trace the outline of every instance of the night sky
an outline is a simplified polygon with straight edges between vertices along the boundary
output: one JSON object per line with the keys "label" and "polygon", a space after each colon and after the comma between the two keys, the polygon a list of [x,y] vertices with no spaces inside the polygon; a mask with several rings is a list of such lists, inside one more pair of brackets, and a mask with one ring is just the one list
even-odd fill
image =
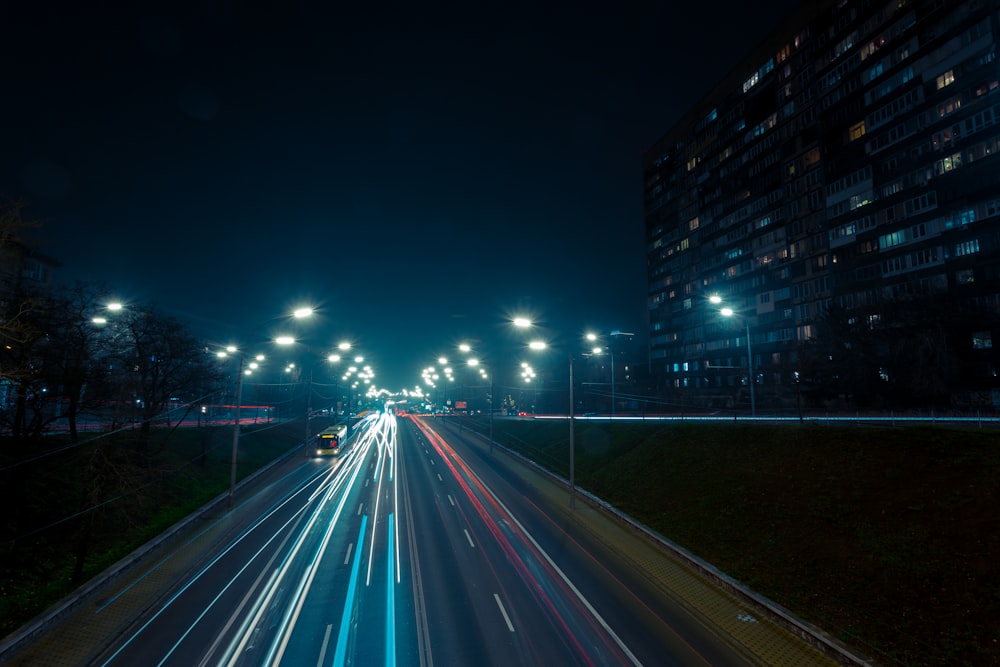
{"label": "night sky", "polygon": [[210,2],[140,3],[133,9],[84,7],[82,3],[4,3],[0,8],[5,95],[0,110],[0,197],[27,202],[25,217],[43,223],[32,235],[40,250],[61,262],[57,281],[105,282],[123,301],[150,304],[184,321],[207,340],[250,340],[263,334],[261,324],[307,301],[322,314],[302,335],[317,350],[349,337],[374,364],[380,385],[394,389],[418,384],[419,369],[466,337],[499,347],[506,316],[526,311],[568,342],[586,328],[644,333],[646,327],[641,155],[794,7],[797,2],[435,4],[331,3],[333,10],[286,2],[261,9],[258,3]]}

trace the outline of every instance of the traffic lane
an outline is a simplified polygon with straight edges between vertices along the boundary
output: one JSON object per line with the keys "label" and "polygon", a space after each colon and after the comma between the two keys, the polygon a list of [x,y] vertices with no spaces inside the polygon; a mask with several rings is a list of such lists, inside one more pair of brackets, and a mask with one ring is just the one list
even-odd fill
{"label": "traffic lane", "polygon": [[[408,461],[404,467],[408,490],[412,491],[411,502],[420,533],[419,548],[423,584],[428,601],[426,605],[433,659],[451,664],[476,664],[472,661],[493,664],[580,664],[579,657],[569,652],[560,634],[492,535],[497,528],[486,528],[463,497],[462,492],[450,477],[450,471],[441,472],[443,463],[431,446],[419,450],[422,466]],[[420,471],[419,480],[411,474],[414,470]]]}
{"label": "traffic lane", "polygon": [[[502,615],[515,644],[516,658],[521,664],[626,664],[635,662],[625,647],[616,642],[613,631],[601,625],[598,617],[574,591],[572,585],[559,575],[558,568],[525,537],[516,518],[508,514],[499,506],[488,489],[483,489],[461,460],[429,429],[423,434],[430,439],[432,456],[436,452],[438,465],[449,468],[443,479],[456,488],[453,535],[460,529],[468,532],[483,555],[494,581],[501,589],[494,600],[503,603]],[[483,573],[462,572],[463,578],[478,576],[478,581],[489,581]]]}
{"label": "traffic lane", "polygon": [[426,626],[425,651],[435,662],[449,664],[491,664],[491,656],[511,660],[509,645],[511,641],[497,625],[503,622],[495,601],[491,609],[487,599],[497,587],[479,581],[479,557],[464,536],[466,527],[454,518],[454,495],[448,487],[428,443],[406,419],[400,429],[402,495],[409,528],[406,566],[413,581],[423,593],[422,608],[414,608],[418,626]]}
{"label": "traffic lane", "polygon": [[[136,623],[114,651],[108,651],[98,664],[142,664],[154,656],[166,664],[197,664],[206,653],[219,649],[240,627],[239,615],[249,613],[253,600],[267,582],[266,575],[284,561],[287,549],[319,507],[322,487],[331,485],[337,473],[337,468],[304,460],[302,467],[313,471],[306,481],[284,491],[278,483],[268,488],[280,496],[246,529],[208,558],[203,568],[179,586],[175,592]],[[293,576],[301,572],[302,565],[293,562],[284,566]],[[285,480],[291,482],[297,475],[288,475]]]}
{"label": "traffic lane", "polygon": [[[372,455],[360,445],[348,462],[350,475],[345,481],[345,493],[331,494],[313,529],[317,532],[311,541],[304,544],[294,557],[302,563],[300,575],[287,577],[281,587],[288,589],[288,593],[280,592],[268,605],[277,609],[270,620],[262,616],[252,624],[249,635],[254,635],[250,664],[319,664],[334,654],[355,645],[350,634],[351,626],[344,627],[343,618],[352,618],[366,590],[358,585],[355,564],[371,556],[365,545],[366,528],[369,523],[368,508],[375,505],[376,488],[367,483],[372,464]],[[239,652],[223,656],[228,662]]]}
{"label": "traffic lane", "polygon": [[[482,441],[449,425],[444,431],[449,442],[474,464],[476,472],[497,492],[501,492],[511,511],[605,620],[643,664],[679,664],[746,665],[755,663],[740,647],[709,629],[700,618],[656,583],[651,575],[583,523],[573,520],[564,506],[553,507],[551,499],[520,476],[508,473],[506,457],[489,454]],[[557,502],[568,503],[568,494],[556,494]]]}
{"label": "traffic lane", "polygon": [[[205,625],[192,627],[192,621],[204,616],[220,602],[231,609],[239,605],[241,592],[254,586],[263,568],[276,557],[287,537],[300,527],[308,509],[310,495],[322,484],[328,472],[313,468],[309,477],[289,489],[260,516],[216,552],[207,556],[203,567],[179,585],[174,591],[135,623],[116,646],[105,653],[97,664],[139,664],[155,656],[159,659],[168,659],[178,651],[179,645],[188,636],[204,640]],[[203,646],[212,645],[213,636]],[[190,660],[191,656],[184,653],[183,659]]]}

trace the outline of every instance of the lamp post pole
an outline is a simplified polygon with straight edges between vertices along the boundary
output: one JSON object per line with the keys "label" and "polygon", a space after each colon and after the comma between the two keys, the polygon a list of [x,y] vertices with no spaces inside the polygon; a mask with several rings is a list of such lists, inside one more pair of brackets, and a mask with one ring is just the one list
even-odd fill
{"label": "lamp post pole", "polygon": [[494,390],[495,386],[494,381],[494,375],[491,371],[490,376],[490,391],[488,403],[489,415],[489,453],[493,454],[494,438]]}
{"label": "lamp post pole", "polygon": [[575,411],[574,400],[574,390],[573,386],[574,380],[572,351],[569,355],[569,462],[570,508],[575,510],[575,443],[574,439],[575,435],[575,424],[574,415]]}
{"label": "lamp post pole", "polygon": [[237,379],[237,383],[235,413],[234,428],[232,440],[231,466],[230,483],[228,498],[228,510],[232,511],[234,504],[234,493],[236,478],[238,449],[240,434],[240,406],[242,398],[243,374],[244,369],[245,353],[241,350]]}
{"label": "lamp post pole", "polygon": [[307,458],[309,454],[309,447],[311,426],[312,386],[313,380],[314,362],[311,361],[310,365],[308,381],[306,387],[306,407],[305,428],[304,451]]}
{"label": "lamp post pole", "polygon": [[744,320],[746,335],[748,359],[748,366],[750,393],[751,405],[751,414],[752,418],[756,418],[755,397],[755,380],[753,368],[752,349],[751,344],[749,324],[748,320]]}
{"label": "lamp post pole", "polygon": [[[755,395],[755,381],[753,367],[752,349],[749,324],[749,319],[744,318],[744,326],[746,337],[747,356],[751,407],[751,417],[756,418]],[[731,307],[724,307],[719,310],[721,315],[728,318],[733,316],[735,312]],[[709,296],[709,301],[713,304],[718,305],[722,304],[722,297],[716,294]]]}
{"label": "lamp post pole", "polygon": [[614,351],[612,348],[610,352],[611,368],[611,416],[613,421],[615,415],[616,408],[615,393],[615,372]]}

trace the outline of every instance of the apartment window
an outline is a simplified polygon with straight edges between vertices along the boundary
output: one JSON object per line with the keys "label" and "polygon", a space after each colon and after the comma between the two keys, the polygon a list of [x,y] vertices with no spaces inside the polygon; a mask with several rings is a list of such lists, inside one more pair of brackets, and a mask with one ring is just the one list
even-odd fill
{"label": "apartment window", "polygon": [[938,176],[944,173],[960,167],[962,163],[961,158],[961,153],[959,152],[935,162],[935,169]]}
{"label": "apartment window", "polygon": [[904,271],[906,268],[906,264],[903,257],[896,257],[882,261],[882,269],[883,275],[887,275]]}
{"label": "apartment window", "polygon": [[944,117],[958,110],[961,106],[961,97],[956,96],[939,105],[937,109],[939,117]]}
{"label": "apartment window", "polygon": [[882,235],[879,240],[879,246],[884,249],[898,245],[904,242],[906,239],[905,231],[897,231],[888,234]]}
{"label": "apartment window", "polygon": [[865,125],[865,121],[862,121],[854,125],[850,129],[850,137],[851,141],[857,140],[866,134]]}
{"label": "apartment window", "polygon": [[973,239],[956,244],[955,249],[955,256],[961,256],[978,253],[980,249],[978,239]]}
{"label": "apartment window", "polygon": [[916,267],[931,264],[935,264],[939,262],[938,252],[938,248],[927,248],[914,252],[912,256],[912,266]]}
{"label": "apartment window", "polygon": [[972,345],[974,349],[992,349],[992,339],[990,331],[980,331],[978,332],[974,332],[972,336]]}
{"label": "apartment window", "polygon": [[945,87],[954,83],[954,77],[953,70],[949,70],[936,78],[936,85],[937,89],[941,89]]}
{"label": "apartment window", "polygon": [[972,269],[967,269],[956,272],[955,277],[956,283],[959,285],[963,285],[970,284],[974,283],[974,273]]}
{"label": "apartment window", "polygon": [[935,150],[939,150],[947,146],[951,145],[953,139],[952,128],[948,128],[932,135],[932,145]]}

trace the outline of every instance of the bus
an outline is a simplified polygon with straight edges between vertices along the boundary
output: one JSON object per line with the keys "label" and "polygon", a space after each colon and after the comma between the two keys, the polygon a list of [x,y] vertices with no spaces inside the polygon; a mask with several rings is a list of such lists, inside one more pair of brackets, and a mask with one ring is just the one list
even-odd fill
{"label": "bus", "polygon": [[316,448],[316,456],[339,456],[346,440],[347,436],[347,429],[346,425],[329,426],[317,435]]}

